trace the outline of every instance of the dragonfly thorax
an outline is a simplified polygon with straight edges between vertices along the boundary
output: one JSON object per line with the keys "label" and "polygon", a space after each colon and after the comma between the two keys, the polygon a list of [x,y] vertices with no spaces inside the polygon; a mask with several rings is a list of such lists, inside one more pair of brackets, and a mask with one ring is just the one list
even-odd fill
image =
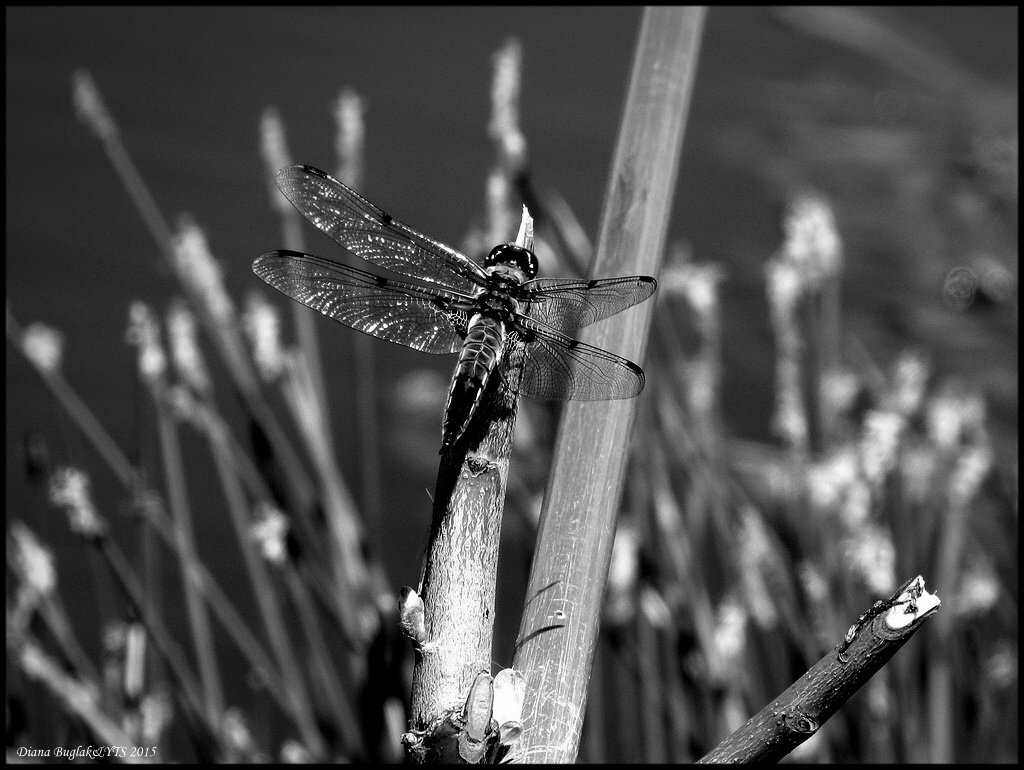
{"label": "dragonfly thorax", "polygon": [[495,246],[484,260],[484,267],[490,275],[510,273],[518,278],[518,283],[535,278],[539,269],[537,258],[532,251],[512,243],[508,243]]}
{"label": "dragonfly thorax", "polygon": [[511,321],[513,313],[518,312],[519,308],[519,303],[505,291],[494,291],[486,290],[477,296],[475,302],[478,313],[504,323]]}

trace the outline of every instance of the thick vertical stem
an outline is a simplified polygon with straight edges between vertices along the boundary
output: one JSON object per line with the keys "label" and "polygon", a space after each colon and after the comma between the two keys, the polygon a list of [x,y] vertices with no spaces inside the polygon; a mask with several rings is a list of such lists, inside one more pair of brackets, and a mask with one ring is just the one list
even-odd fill
{"label": "thick vertical stem", "polygon": [[[530,580],[514,666],[527,677],[523,735],[513,753],[513,761],[573,763],[577,753],[605,583],[625,469],[627,447],[637,402],[569,403],[563,417]],[[605,204],[598,249],[597,275],[656,273],[661,260],[704,15],[703,8],[656,8],[645,9],[644,17]],[[642,354],[652,307],[646,305],[586,330],[582,340],[637,360]]]}
{"label": "thick vertical stem", "polygon": [[[476,703],[476,719],[484,724],[470,724],[458,721],[471,691],[492,693],[490,675],[496,577],[501,524],[518,401],[517,386],[521,378],[525,348],[514,340],[506,349],[499,371],[492,373],[476,413],[464,433],[449,450],[443,451],[435,491],[431,534],[421,587],[425,628],[413,677],[411,731],[406,738],[409,757],[418,762],[474,761],[495,736],[490,734],[490,704]],[[533,223],[525,208],[516,244],[527,249],[533,249]],[[471,750],[467,751],[465,740],[470,732]]]}
{"label": "thick vertical stem", "polygon": [[479,673],[490,673],[497,559],[510,452],[518,398],[505,382],[521,365],[522,348],[514,348],[502,377],[492,377],[476,417],[455,450],[442,456],[435,493],[432,529],[421,589],[425,609],[426,643],[418,654],[413,680],[411,729],[423,734],[421,748],[411,749],[411,758],[419,761],[458,756],[451,753],[457,735],[445,726],[462,710],[468,691]]}

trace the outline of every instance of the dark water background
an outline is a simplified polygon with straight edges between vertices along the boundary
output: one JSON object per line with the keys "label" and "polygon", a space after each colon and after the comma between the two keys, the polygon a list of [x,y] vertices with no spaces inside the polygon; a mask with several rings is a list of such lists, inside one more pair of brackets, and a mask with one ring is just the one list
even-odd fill
{"label": "dark water background", "polygon": [[[592,237],[597,225],[640,17],[633,8],[213,8],[38,8],[7,8],[6,276],[8,304],[20,322],[44,321],[65,334],[64,373],[112,435],[132,454],[154,460],[156,437],[142,418],[133,349],[123,343],[129,302],[140,298],[162,313],[175,286],[98,143],[73,114],[70,77],[75,68],[89,69],[122,131],[124,141],[166,215],[190,212],[203,228],[236,302],[258,283],[249,269],[255,255],[283,246],[258,150],[258,120],[267,105],[280,109],[294,161],[335,169],[333,102],[342,86],[352,86],[367,102],[366,181],[362,192],[400,219],[455,246],[482,209],[485,177],[495,154],[487,133],[492,55],[510,35],[520,39],[525,52],[522,122],[537,183],[560,191]],[[767,183],[759,148],[786,156],[779,140],[786,92],[768,90],[765,84],[855,81],[870,91],[894,87],[895,76],[870,58],[800,33],[765,9],[714,9],[708,16],[669,239],[689,242],[695,259],[725,265],[725,413],[733,434],[766,441],[772,397],[773,355],[760,266],[779,243],[784,186]],[[95,493],[109,518],[121,493],[55,409],[20,355],[7,346],[7,516],[23,519],[58,553],[61,586],[89,583],[90,567],[22,476],[21,438],[32,429],[47,434],[55,453],[94,470]],[[879,10],[877,15],[984,81],[1016,92],[1018,29],[1016,8]],[[902,317],[897,260],[885,267],[885,251],[847,240],[850,322],[884,363],[915,338],[912,325],[882,319]],[[428,520],[433,468],[410,466],[396,449],[397,436],[383,435],[383,503],[395,587],[415,581]],[[325,321],[318,325],[341,463],[358,496],[353,385],[347,375],[351,333]],[[979,351],[937,354],[949,372],[996,369],[1005,414],[1016,422],[1016,313],[1011,338]],[[226,512],[194,488],[201,553],[229,588],[241,572],[217,557],[217,541],[231,537]],[[447,374],[452,364],[381,343],[376,346],[378,383],[385,398],[398,377],[425,365]],[[91,597],[70,595],[71,613],[80,621],[96,610]],[[306,227],[307,246],[311,252],[333,253],[328,240]],[[99,628],[80,632],[90,650],[98,646]],[[899,227],[879,208],[874,228]],[[189,478],[199,486],[208,472],[199,461]],[[858,110],[836,89],[837,109]],[[379,417],[384,428],[393,424],[384,401]],[[945,253],[937,275],[956,263]],[[829,148],[819,148],[819,162],[827,168]],[[244,698],[244,691],[229,687],[228,699]],[[942,312],[937,283],[931,300]]]}

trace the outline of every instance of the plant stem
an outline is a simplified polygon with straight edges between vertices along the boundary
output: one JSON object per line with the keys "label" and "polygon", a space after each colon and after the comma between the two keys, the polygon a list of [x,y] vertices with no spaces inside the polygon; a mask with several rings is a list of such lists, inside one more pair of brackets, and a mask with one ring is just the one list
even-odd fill
{"label": "plant stem", "polygon": [[[315,721],[314,712],[298,658],[290,640],[273,583],[251,537],[249,515],[242,486],[233,466],[226,428],[220,419],[212,420],[207,433],[211,452],[242,554],[243,560],[270,645],[281,673],[286,697],[290,705],[290,715],[295,722],[306,746],[314,756],[327,757],[326,747]],[[339,725],[339,730],[345,730],[345,725]]]}
{"label": "plant stem", "polygon": [[[413,680],[410,727],[415,740],[406,744],[408,757],[417,762],[472,760],[462,749],[463,729],[451,725],[481,672],[489,677],[493,634],[495,590],[500,532],[518,400],[516,385],[521,377],[525,350],[518,342],[505,352],[501,370],[490,377],[477,412],[462,437],[449,449],[443,451],[435,489],[432,525],[420,591],[425,609],[426,644],[419,650]],[[532,220],[525,211],[517,244],[529,250],[533,247]]]}
{"label": "plant stem", "polygon": [[161,392],[166,386],[160,383],[152,386],[154,400],[157,406],[157,422],[165,473],[168,502],[174,521],[174,530],[182,578],[182,586],[201,678],[207,716],[212,724],[218,724],[224,709],[224,701],[206,604],[201,592],[188,576],[198,562],[192,519],[186,487],[184,465],[176,424]]}
{"label": "plant stem", "polygon": [[[562,419],[548,493],[546,497],[514,665],[528,678],[523,732],[511,761],[572,762],[576,758],[599,622],[601,604],[625,470],[627,444],[637,406],[635,401],[568,404]],[[646,8],[604,208],[595,274],[655,273],[661,261],[705,11],[701,8]],[[582,341],[637,359],[642,356],[652,305],[646,305],[588,329]]]}
{"label": "plant stem", "polygon": [[810,737],[862,686],[880,670],[938,608],[938,598],[925,592],[923,579],[918,577],[902,585],[880,611],[869,609],[849,631],[846,642],[827,654],[784,692],[697,763],[756,763],[776,762]]}

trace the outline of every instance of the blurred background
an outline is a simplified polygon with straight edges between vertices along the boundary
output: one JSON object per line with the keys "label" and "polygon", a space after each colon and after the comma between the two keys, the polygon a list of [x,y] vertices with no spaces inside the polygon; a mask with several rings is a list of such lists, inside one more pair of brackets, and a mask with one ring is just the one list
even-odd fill
{"label": "blurred background", "polygon": [[[894,659],[889,677],[828,723],[795,761],[1017,761],[1017,8],[831,9],[713,9],[707,16],[669,235],[670,249],[645,369],[650,383],[636,428],[659,454],[631,478],[620,529],[631,532],[622,584],[613,584],[595,675],[581,759],[691,761],[702,756],[836,643],[857,615],[905,580],[921,573],[944,607]],[[260,150],[259,120],[268,106],[279,110],[292,161],[336,170],[334,104],[343,88],[355,89],[366,111],[363,194],[403,222],[461,249],[485,217],[485,186],[496,152],[488,134],[494,54],[512,37],[523,46],[521,117],[533,185],[563,197],[590,238],[595,236],[642,11],[608,7],[527,9],[7,8],[7,302],[19,325],[42,322],[63,334],[62,374],[129,459],[161,490],[160,440],[133,346],[124,342],[131,302],[141,299],[162,317],[179,288],[90,128],[75,118],[72,73],[87,69],[117,123],[122,141],[166,217],[187,213],[201,229],[239,311],[254,288],[283,311],[284,338],[294,340],[291,308],[252,275],[251,260],[285,244]],[[317,318],[336,462],[391,589],[416,584],[428,527],[444,391],[454,361],[372,341],[371,439],[354,375],[355,333]],[[93,498],[131,559],[141,558],[126,491],[87,444],[14,343],[7,346],[8,623],[21,577],[10,523],[22,521],[53,554],[64,613],[85,655],[97,666],[111,655],[109,624],[125,617],[124,601],[52,508],[33,468],[72,464],[89,473]],[[496,660],[508,666],[547,454],[557,408],[524,405],[519,455],[512,460]],[[201,436],[182,429],[182,455],[198,555],[245,618],[256,623],[252,587]],[[8,637],[8,748],[87,744],[96,733],[13,658]],[[296,733],[220,632],[214,632],[224,699],[251,733],[241,758],[277,758]],[[229,757],[226,745],[169,717],[158,759]],[[174,557],[165,556],[163,617],[192,655]],[[802,226],[836,237],[816,282],[795,254]],[[888,546],[859,574],[845,545],[866,520]],[[360,750],[329,736],[327,757],[390,759],[380,726]],[[223,418],[246,442],[246,417],[214,363]],[[337,257],[333,242],[304,225],[308,252]],[[779,298],[786,266],[798,276],[799,309]],[[679,524],[682,556],[650,544],[670,541],[665,516]],[[644,693],[642,713],[616,697],[626,686]],[[814,610],[830,590],[843,598],[833,617]],[[777,610],[758,615],[757,574]],[[667,685],[652,696],[649,652]]]}

